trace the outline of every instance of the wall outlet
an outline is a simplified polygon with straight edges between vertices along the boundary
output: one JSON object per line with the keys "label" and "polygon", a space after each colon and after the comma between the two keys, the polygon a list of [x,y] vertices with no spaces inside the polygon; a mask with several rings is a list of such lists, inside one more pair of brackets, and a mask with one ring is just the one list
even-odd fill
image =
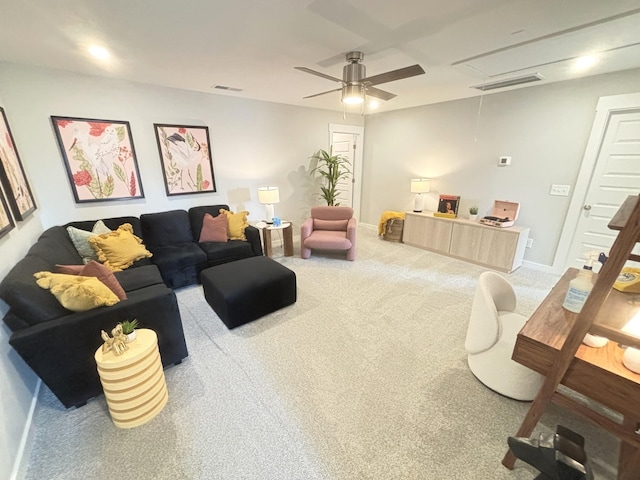
{"label": "wall outlet", "polygon": [[556,196],[568,196],[570,191],[570,185],[557,185],[553,184],[555,185],[551,185],[549,195]]}
{"label": "wall outlet", "polygon": [[508,156],[500,156],[498,162],[498,166],[506,166],[511,165],[511,161],[512,157]]}
{"label": "wall outlet", "polygon": [[529,238],[527,239],[526,248],[532,248],[533,242],[533,238]]}

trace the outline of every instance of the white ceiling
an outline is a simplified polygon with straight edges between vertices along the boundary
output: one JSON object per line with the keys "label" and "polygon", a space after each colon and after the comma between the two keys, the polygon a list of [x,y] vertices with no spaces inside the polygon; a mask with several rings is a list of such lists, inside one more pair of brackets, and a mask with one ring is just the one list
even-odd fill
{"label": "white ceiling", "polygon": [[[544,80],[533,85],[640,67],[640,0],[196,0],[0,0],[0,60],[47,67],[210,93],[342,111],[339,92],[302,100],[306,96],[340,87],[335,82],[293,69],[300,65],[341,79],[345,53],[354,50],[364,52],[368,76],[375,75],[418,63],[425,69],[426,74],[376,86],[399,96],[383,104],[375,111],[386,111],[473,96],[482,93],[470,86],[531,73],[541,73]],[[113,55],[106,63],[89,57],[85,50],[94,43],[107,47]],[[575,58],[592,53],[600,58],[593,68],[579,72],[573,66]],[[240,93],[212,89],[215,85],[240,88]],[[348,110],[361,111],[359,105]]]}

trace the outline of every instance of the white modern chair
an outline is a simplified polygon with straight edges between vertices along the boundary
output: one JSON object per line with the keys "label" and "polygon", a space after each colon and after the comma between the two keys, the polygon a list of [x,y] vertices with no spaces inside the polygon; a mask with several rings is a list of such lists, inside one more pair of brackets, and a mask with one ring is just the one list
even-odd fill
{"label": "white modern chair", "polygon": [[516,296],[511,285],[506,279],[494,272],[488,270],[480,275],[474,299],[465,344],[468,355],[468,365],[473,374],[487,387],[505,396],[518,400],[529,401],[534,399],[544,380],[543,376],[511,359],[517,335],[528,319],[515,312],[516,304]]}

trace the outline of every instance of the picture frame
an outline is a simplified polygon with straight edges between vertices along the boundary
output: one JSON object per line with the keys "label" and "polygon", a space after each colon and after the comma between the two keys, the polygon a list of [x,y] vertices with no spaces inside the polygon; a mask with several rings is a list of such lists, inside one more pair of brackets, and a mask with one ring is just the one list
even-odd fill
{"label": "picture frame", "polygon": [[208,126],[194,126],[159,124],[154,123],[154,127],[161,163],[166,192],[167,196],[216,192],[216,186],[212,160]]}
{"label": "picture frame", "polygon": [[51,116],[54,129],[70,184],[76,203],[139,199],[145,197],[138,166],[129,121],[123,121]]}
{"label": "picture frame", "polygon": [[14,223],[8,208],[5,198],[4,194],[0,188],[0,238],[4,237],[8,232],[14,228]]}
{"label": "picture frame", "polygon": [[460,196],[453,195],[449,195],[441,194],[439,197],[438,211],[433,214],[436,216],[451,218],[456,218],[458,213],[458,209],[460,200]]}
{"label": "picture frame", "polygon": [[7,200],[14,217],[18,222],[24,220],[37,209],[36,204],[12,135],[4,109],[0,106],[0,181],[5,191]]}

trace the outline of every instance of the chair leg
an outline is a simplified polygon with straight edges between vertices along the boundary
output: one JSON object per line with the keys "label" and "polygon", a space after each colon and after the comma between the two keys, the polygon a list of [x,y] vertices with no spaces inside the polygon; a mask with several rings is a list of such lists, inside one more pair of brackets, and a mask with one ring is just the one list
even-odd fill
{"label": "chair leg", "polygon": [[303,246],[301,246],[301,258],[303,259],[307,259],[310,257],[311,253],[311,249]]}

